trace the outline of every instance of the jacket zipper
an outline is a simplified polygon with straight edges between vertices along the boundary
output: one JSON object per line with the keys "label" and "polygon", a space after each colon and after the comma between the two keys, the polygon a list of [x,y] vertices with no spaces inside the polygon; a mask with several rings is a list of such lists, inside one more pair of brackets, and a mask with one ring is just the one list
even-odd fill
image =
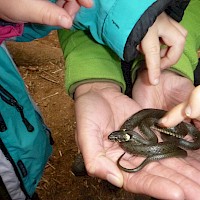
{"label": "jacket zipper", "polygon": [[22,107],[14,97],[15,96],[12,96],[5,88],[4,89],[0,83],[0,96],[3,101],[11,106],[15,107],[16,109],[20,114],[22,120],[28,131],[30,132],[34,131],[34,128],[29,122],[24,115],[23,107]]}

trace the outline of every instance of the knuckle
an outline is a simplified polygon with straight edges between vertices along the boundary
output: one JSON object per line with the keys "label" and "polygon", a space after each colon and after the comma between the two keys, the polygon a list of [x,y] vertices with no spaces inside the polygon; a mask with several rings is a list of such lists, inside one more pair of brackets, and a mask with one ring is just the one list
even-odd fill
{"label": "knuckle", "polygon": [[152,46],[151,46],[148,51],[148,53],[150,53],[152,55],[158,55],[159,54],[160,56],[160,47],[156,45]]}
{"label": "knuckle", "polygon": [[187,37],[188,33],[188,32],[185,28],[183,33],[185,38]]}
{"label": "knuckle", "polygon": [[52,13],[50,9],[46,8],[43,7],[40,11],[41,20],[42,24],[54,25],[53,24],[54,20],[52,16]]}
{"label": "knuckle", "polygon": [[185,38],[182,34],[181,37],[180,35],[177,41],[177,44],[181,46],[184,46],[186,40],[186,36]]}

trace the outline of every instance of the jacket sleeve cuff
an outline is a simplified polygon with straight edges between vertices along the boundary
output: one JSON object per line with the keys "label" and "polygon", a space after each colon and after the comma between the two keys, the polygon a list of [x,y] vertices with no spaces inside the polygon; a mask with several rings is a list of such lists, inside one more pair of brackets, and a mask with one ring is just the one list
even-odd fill
{"label": "jacket sleeve cuff", "polygon": [[66,70],[65,75],[65,83],[68,94],[72,97],[77,87],[82,84],[92,82],[103,81],[107,81],[113,82],[119,85],[124,93],[125,90],[125,84],[122,72],[119,58],[109,49],[104,46],[97,43],[93,41],[91,37],[88,36],[91,35],[86,33],[82,31],[71,32],[73,31],[59,30],[59,37],[62,49],[64,53]]}
{"label": "jacket sleeve cuff", "polygon": [[[116,64],[113,63],[107,60],[103,60],[100,58],[91,59],[89,62],[87,59],[80,62],[76,60],[76,61],[70,56],[68,56],[66,60],[66,64],[65,65],[66,69],[65,84],[68,94],[72,97],[73,97],[75,91],[78,86],[82,84],[96,82],[112,82],[120,86],[123,93],[125,90],[125,84],[123,80],[121,69],[120,67],[117,68]],[[76,73],[79,72],[81,73]]]}
{"label": "jacket sleeve cuff", "polygon": [[200,1],[198,0],[192,0],[189,5],[185,11],[184,17],[180,23],[184,27],[188,30],[188,34],[186,40],[184,51],[178,63],[173,66],[172,69],[173,70],[182,75],[188,78],[193,81],[194,81],[194,71],[198,63],[198,53],[197,53],[200,47],[200,19],[198,13],[199,13]]}
{"label": "jacket sleeve cuff", "polygon": [[[193,37],[189,34],[188,34],[184,50],[178,62],[173,66],[167,69],[177,73],[180,75],[185,77],[189,79],[194,82],[194,71],[198,63],[198,55],[195,41]],[[132,79],[133,83],[135,80],[137,75],[137,71],[140,67],[143,61],[145,63],[143,55],[139,55],[135,60],[132,66],[132,72],[131,70]]]}
{"label": "jacket sleeve cuff", "polygon": [[194,71],[198,63],[198,55],[196,47],[196,42],[195,44],[194,38],[192,38],[190,34],[188,34],[185,46],[184,51],[181,57],[177,63],[169,69],[176,72],[181,75],[188,78],[192,81],[194,82]]}

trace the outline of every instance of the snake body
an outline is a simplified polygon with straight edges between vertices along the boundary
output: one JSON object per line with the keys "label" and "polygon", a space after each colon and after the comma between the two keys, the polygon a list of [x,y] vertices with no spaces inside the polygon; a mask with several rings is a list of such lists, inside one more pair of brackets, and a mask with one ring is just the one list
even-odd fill
{"label": "snake body", "polygon": [[[137,167],[132,169],[128,169],[120,165],[120,161],[125,153],[122,154],[117,161],[118,167],[127,172],[136,172],[140,170],[150,162],[166,158],[175,157],[186,157],[187,155],[186,150],[195,150],[200,148],[200,133],[197,128],[192,125],[188,123],[182,122],[175,127],[171,128],[163,128],[158,125],[158,120],[163,117],[166,111],[157,109],[144,109],[132,115],[128,120],[126,120],[119,131],[114,131],[108,136],[109,140],[119,142],[120,146],[124,151],[133,155],[146,157],[144,161]],[[154,130],[159,131],[164,142],[159,142]],[[193,141],[188,141],[183,138],[189,134]],[[140,134],[133,130],[138,127]]]}

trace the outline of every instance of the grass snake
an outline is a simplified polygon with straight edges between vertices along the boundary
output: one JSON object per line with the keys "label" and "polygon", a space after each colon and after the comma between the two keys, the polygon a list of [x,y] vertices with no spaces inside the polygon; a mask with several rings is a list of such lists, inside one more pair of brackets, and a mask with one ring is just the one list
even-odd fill
{"label": "grass snake", "polygon": [[[124,122],[119,131],[115,131],[111,133],[108,137],[109,140],[119,142],[121,148],[125,151],[118,159],[117,163],[118,167],[124,171],[131,173],[132,172],[137,172],[140,170],[150,162],[166,158],[175,157],[187,157],[187,150],[196,150],[200,148],[200,131],[196,127],[189,123],[183,122],[172,128],[165,128],[158,125],[158,120],[165,115],[166,111],[158,109],[143,109],[133,115],[128,119]],[[142,156],[146,159],[138,166],[132,169],[126,168],[120,165],[120,161],[126,152],[133,155],[138,156]],[[162,142],[158,142],[158,138],[154,131],[157,131],[161,133]],[[189,141],[183,138],[188,134],[192,139],[192,141]],[[140,133],[133,130],[138,127]]]}

